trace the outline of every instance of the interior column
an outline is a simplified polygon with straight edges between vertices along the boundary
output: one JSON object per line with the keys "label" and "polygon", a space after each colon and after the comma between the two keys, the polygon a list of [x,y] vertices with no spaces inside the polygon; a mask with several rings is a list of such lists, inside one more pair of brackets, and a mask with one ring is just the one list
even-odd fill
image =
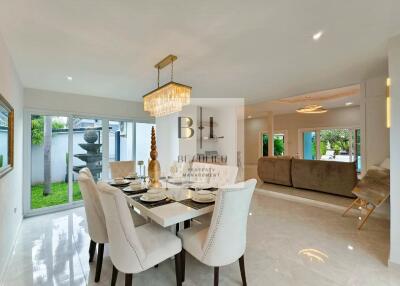
{"label": "interior column", "polygon": [[[392,263],[400,265],[400,175],[400,148],[400,112],[391,112],[390,146],[390,158],[391,156],[390,165],[391,174],[390,207],[390,250],[389,265]],[[391,110],[396,111],[400,110],[400,34],[389,41],[389,76],[391,80]]]}
{"label": "interior column", "polygon": [[268,157],[273,157],[274,155],[274,116],[273,112],[269,112],[268,115]]}

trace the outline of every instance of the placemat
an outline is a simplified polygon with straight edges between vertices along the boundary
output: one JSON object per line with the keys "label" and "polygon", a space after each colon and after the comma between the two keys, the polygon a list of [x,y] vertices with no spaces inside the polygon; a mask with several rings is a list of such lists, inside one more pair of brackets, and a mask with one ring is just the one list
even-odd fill
{"label": "placemat", "polygon": [[[212,187],[213,188],[200,189],[203,190],[212,191],[213,192],[218,190],[218,188]],[[189,187],[188,189],[193,190],[191,191],[195,191],[195,188]]]}
{"label": "placemat", "polygon": [[196,202],[189,198],[190,199],[181,200],[183,201],[178,201],[178,202],[183,204],[184,205],[192,208],[198,210],[207,207],[211,205],[214,205],[215,202],[207,203],[200,203]]}
{"label": "placemat", "polygon": [[164,200],[156,202],[145,202],[140,200],[141,196],[133,196],[135,197],[130,196],[132,199],[141,204],[147,208],[152,208],[160,206],[169,204],[175,202],[174,200],[168,198]]}
{"label": "placemat", "polygon": [[127,195],[136,195],[144,193],[145,193],[149,190],[146,188],[142,189],[133,191],[126,191],[122,190],[125,188],[121,188],[122,191]]}

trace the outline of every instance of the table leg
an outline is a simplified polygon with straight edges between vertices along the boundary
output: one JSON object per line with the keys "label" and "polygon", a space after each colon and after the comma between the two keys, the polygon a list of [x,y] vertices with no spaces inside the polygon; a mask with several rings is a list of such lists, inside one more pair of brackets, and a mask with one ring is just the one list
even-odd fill
{"label": "table leg", "polygon": [[186,229],[190,227],[190,220],[185,220],[184,223],[184,229]]}

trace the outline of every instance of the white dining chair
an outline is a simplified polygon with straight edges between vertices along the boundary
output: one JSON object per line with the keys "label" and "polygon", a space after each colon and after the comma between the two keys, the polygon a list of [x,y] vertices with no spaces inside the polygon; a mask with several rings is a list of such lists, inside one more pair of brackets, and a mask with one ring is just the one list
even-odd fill
{"label": "white dining chair", "polygon": [[[235,184],[238,171],[238,166],[220,165],[214,165],[210,164],[211,172],[209,183],[212,187],[218,188],[222,188],[233,185]],[[195,221],[204,225],[210,225],[212,216],[212,212],[207,214],[203,215],[196,218]]]}
{"label": "white dining chair", "polygon": [[180,260],[182,247],[181,240],[167,229],[153,223],[149,223],[139,227],[135,227],[130,217],[129,211],[124,194],[118,189],[111,186],[101,181],[98,185],[100,193],[100,199],[103,207],[109,239],[110,255],[113,266],[111,285],[115,285],[119,271],[125,273],[125,285],[131,285],[133,274],[139,273],[159,264],[169,258],[175,255],[175,265],[177,285],[182,285],[181,281],[182,275],[180,271],[182,266]]}
{"label": "white dining chair", "polygon": [[91,240],[89,250],[89,262],[92,262],[93,260],[97,244],[98,246],[97,263],[96,267],[95,282],[99,282],[100,278],[103,258],[104,248],[104,244],[108,242],[108,238],[103,210],[101,205],[97,188],[92,175],[88,168],[84,168],[80,170],[78,177],[78,182],[83,199],[87,222],[89,235]]}
{"label": "white dining chair", "polygon": [[122,178],[135,174],[136,170],[136,162],[134,161],[112,161],[114,162],[109,162],[110,169],[112,178]]}
{"label": "white dining chair", "polygon": [[256,179],[252,179],[225,189],[220,189],[217,194],[214,210],[210,226],[196,225],[183,230],[178,233],[182,240],[183,245],[182,256],[182,282],[185,278],[185,252],[187,251],[198,260],[206,265],[214,267],[214,286],[218,285],[219,277],[219,267],[227,265],[239,260],[240,269],[243,285],[247,285],[245,273],[244,254],[246,247],[247,222],[251,200],[257,181]]}
{"label": "white dining chair", "polygon": [[211,173],[210,177],[209,184],[214,187],[219,188],[229,185],[231,185],[235,184],[238,171],[238,167],[236,166],[224,165],[211,165]]}

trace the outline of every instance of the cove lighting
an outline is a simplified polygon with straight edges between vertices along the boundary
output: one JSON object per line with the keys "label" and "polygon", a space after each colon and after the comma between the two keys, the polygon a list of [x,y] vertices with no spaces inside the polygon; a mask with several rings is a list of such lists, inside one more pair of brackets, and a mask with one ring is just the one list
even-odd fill
{"label": "cove lighting", "polygon": [[387,128],[390,128],[391,126],[391,97],[390,92],[391,82],[390,78],[387,78],[386,83],[386,119],[387,122],[386,123]]}

